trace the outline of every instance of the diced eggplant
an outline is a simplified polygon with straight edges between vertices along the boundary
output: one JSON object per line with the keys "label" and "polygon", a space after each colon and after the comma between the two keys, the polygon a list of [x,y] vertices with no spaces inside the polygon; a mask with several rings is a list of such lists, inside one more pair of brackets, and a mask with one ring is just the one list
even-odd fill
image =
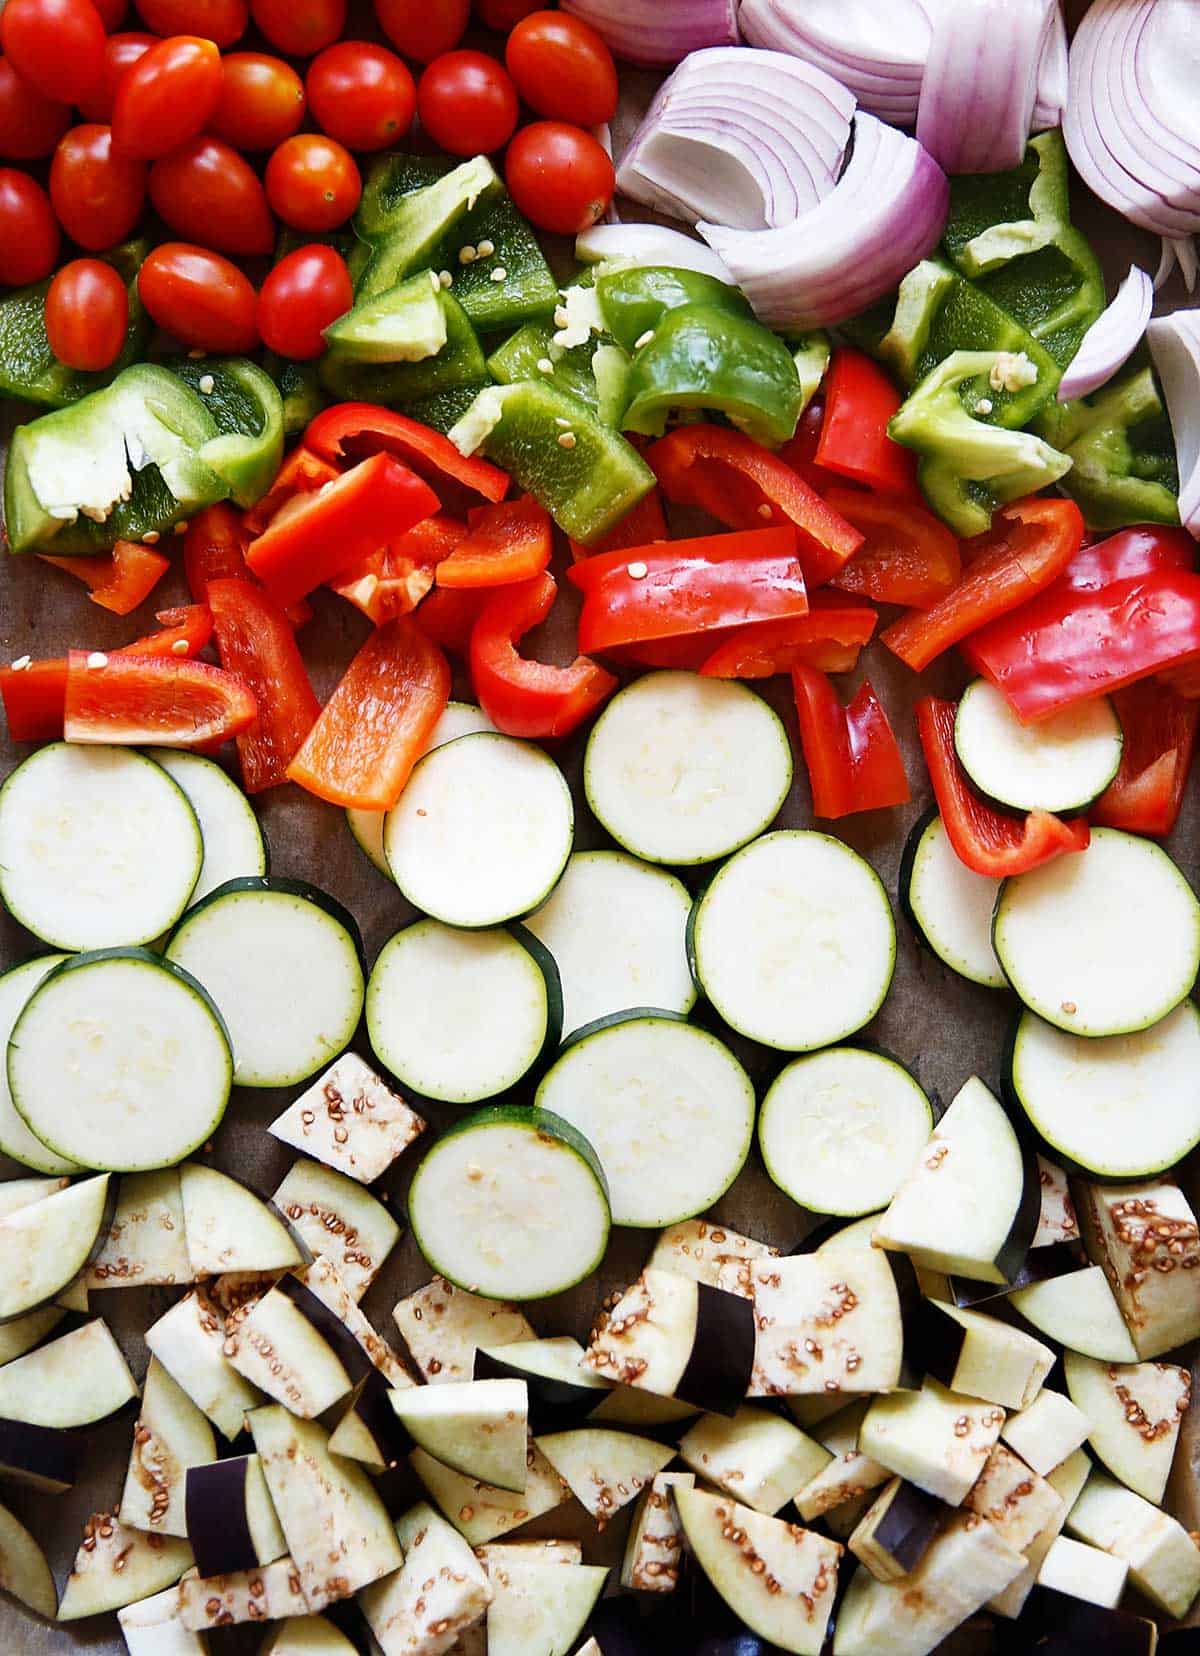
{"label": "diced eggplant", "polygon": [[756,1339],[750,1396],[860,1394],[889,1390],[899,1383],[904,1342],[900,1303],[893,1272],[885,1256],[871,1247],[836,1247],[750,1266]]}
{"label": "diced eggplant", "polygon": [[360,1301],[400,1236],[400,1227],[377,1198],[352,1178],[314,1161],[297,1159],[275,1192],[271,1201],[313,1255],[328,1258],[356,1302]]}
{"label": "diced eggplant", "polygon": [[529,1560],[542,1563],[553,1563],[563,1566],[581,1565],[583,1561],[582,1543],[578,1541],[551,1539],[541,1540],[532,1539],[523,1541],[487,1543],[474,1549],[476,1556],[489,1571],[494,1564],[503,1565],[511,1561]]}
{"label": "diced eggplant", "polygon": [[1200,1551],[1177,1520],[1095,1469],[1067,1517],[1066,1528],[1078,1538],[1127,1562],[1131,1582],[1153,1603],[1172,1617],[1184,1618],[1200,1589]]}
{"label": "diced eggplant", "polygon": [[277,1138],[365,1185],[376,1181],[427,1125],[358,1055],[347,1051],[267,1128]]}
{"label": "diced eggplant", "polygon": [[309,1610],[301,1588],[301,1572],[292,1558],[284,1557],[265,1567],[212,1578],[184,1576],[179,1589],[179,1620],[186,1629],[195,1631],[247,1623],[260,1623],[308,1615]]}
{"label": "diced eggplant", "polygon": [[183,1586],[182,1582],[118,1611],[118,1621],[130,1656],[208,1656],[208,1646],[202,1634],[184,1627],[179,1615]]}
{"label": "diced eggplant", "polygon": [[288,1550],[257,1454],[250,1454],[190,1467],[186,1479],[186,1528],[200,1574],[205,1577],[236,1573],[274,1562]]}
{"label": "diced eggplant", "polygon": [[530,1429],[537,1432],[571,1428],[590,1416],[612,1391],[607,1382],[586,1365],[584,1348],[569,1336],[515,1342],[504,1346],[475,1350],[474,1379],[521,1379],[527,1384]]}
{"label": "diced eggplant", "polygon": [[188,1539],[189,1527],[185,1509],[185,1487],[189,1468],[215,1459],[217,1451],[211,1423],[156,1358],[151,1355],[118,1516],[127,1527]]}
{"label": "diced eggplant", "polygon": [[487,1575],[459,1533],[426,1503],[419,1503],[401,1517],[394,1530],[404,1554],[401,1567],[359,1593],[359,1603],[384,1656],[444,1656],[462,1632],[481,1621],[494,1594]]}
{"label": "diced eggplant", "polygon": [[205,1283],[203,1292],[222,1317],[227,1335],[238,1326],[255,1304],[276,1285],[285,1272],[278,1270],[265,1271],[241,1271],[224,1273]]}
{"label": "diced eggplant", "polygon": [[276,1404],[254,1410],[248,1422],[283,1533],[300,1576],[301,1588],[309,1610],[315,1612],[396,1570],[403,1563],[395,1532],[380,1498],[365,1473],[356,1463],[329,1454],[327,1433],[314,1422],[299,1420]]}
{"label": "diced eggplant", "polygon": [[195,1276],[216,1275],[227,1271],[287,1268],[305,1263],[295,1242],[273,1209],[238,1181],[203,1163],[185,1162],[179,1172],[188,1253]]}
{"label": "diced eggplant", "polygon": [[0,1592],[6,1593],[47,1620],[55,1620],[58,1599],[53,1575],[41,1546],[11,1511],[0,1504]]}
{"label": "diced eggplant", "polygon": [[0,1419],[53,1428],[73,1428],[88,1425],[109,1416],[138,1394],[138,1387],[107,1325],[98,1318],[0,1367]]}
{"label": "diced eggplant", "polygon": [[989,1600],[987,1608],[995,1614],[1012,1621],[1021,1616],[1029,1599],[1035,1588],[1038,1569],[1054,1540],[1061,1532],[1071,1508],[1090,1476],[1092,1463],[1083,1450],[1076,1450],[1047,1476],[1046,1480],[1061,1502],[1059,1512],[1033,1539],[1024,1549],[1025,1567],[1004,1590]]}
{"label": "diced eggplant", "polygon": [[937,1535],[949,1511],[943,1503],[902,1478],[892,1478],[876,1497],[862,1517],[848,1540],[849,1549],[875,1578],[882,1582],[898,1580],[914,1571]]}
{"label": "diced eggplant", "polygon": [[649,1432],[665,1428],[673,1428],[682,1422],[691,1420],[700,1412],[696,1406],[676,1399],[664,1398],[637,1388],[619,1385],[609,1390],[588,1418],[592,1425],[625,1426]]}
{"label": "diced eggplant", "polygon": [[527,1444],[527,1468],[525,1489],[519,1495],[470,1479],[441,1464],[419,1448],[410,1454],[409,1463],[439,1509],[472,1546],[484,1544],[563,1504],[571,1494],[567,1485],[531,1437]]}
{"label": "diced eggplant", "polygon": [[356,1656],[355,1647],[342,1631],[323,1616],[290,1617],[272,1630],[258,1652],[258,1656]]}
{"label": "diced eggplant", "polygon": [[1137,1353],[1102,1267],[1091,1266],[1023,1287],[1009,1296],[1009,1303],[1031,1326],[1063,1346],[1099,1360],[1123,1363],[1137,1362]]}
{"label": "diced eggplant", "polygon": [[1040,1192],[1039,1222],[1031,1244],[1031,1252],[1065,1243],[1077,1242],[1080,1238],[1079,1220],[1066,1173],[1061,1167],[1040,1153],[1036,1155]]}
{"label": "diced eggplant", "polygon": [[1002,1443],[994,1447],[978,1479],[963,1503],[965,1508],[987,1519],[1003,1540],[1017,1552],[1025,1553],[1035,1537],[1055,1523],[1060,1529],[1066,1515],[1063,1501],[1050,1483],[1036,1473]]}
{"label": "diced eggplant", "polygon": [[1054,1540],[1040,1566],[1037,1579],[1040,1586],[1110,1609],[1116,1608],[1124,1591],[1128,1569],[1127,1562],[1097,1548],[1060,1535]]}
{"label": "diced eggplant", "polygon": [[462,1382],[436,1388],[418,1387],[392,1393],[390,1402],[398,1419],[418,1445],[438,1460],[466,1476],[509,1490],[522,1491],[526,1478],[526,1445],[528,1434],[528,1404],[525,1383],[511,1378]]}
{"label": "diced eggplant", "polygon": [[675,1449],[628,1433],[596,1428],[583,1428],[536,1438],[537,1446],[574,1494],[602,1528],[622,1507],[635,1500],[645,1486],[675,1457]]}
{"label": "diced eggplant", "polygon": [[411,1357],[426,1381],[433,1384],[473,1379],[475,1350],[535,1340],[535,1331],[516,1306],[480,1298],[435,1276],[428,1285],[396,1303],[392,1313]]}
{"label": "diced eggplant", "polygon": [[87,1445],[87,1437],[81,1432],[0,1418],[0,1476],[45,1493],[62,1493],[76,1483]]}
{"label": "diced eggplant", "polygon": [[1195,1214],[1176,1181],[1166,1176],[1135,1185],[1108,1186],[1080,1179],[1074,1188],[1085,1244],[1092,1261],[1103,1268],[1139,1358],[1152,1358],[1200,1336],[1200,1232]]}
{"label": "diced eggplant", "polygon": [[987,1315],[936,1301],[923,1301],[916,1325],[924,1369],[951,1390],[1017,1410],[1026,1408],[1038,1394],[1055,1361],[1054,1351],[1020,1330]]}
{"label": "diced eggplant", "polygon": [[112,1210],[115,1189],[108,1173],[80,1180],[52,1194],[22,1206],[0,1220],[0,1322],[22,1316],[53,1300],[80,1276],[98,1246]]}
{"label": "diced eggplant", "polygon": [[592,1336],[585,1363],[604,1380],[678,1399],[713,1412],[733,1414],[746,1394],[755,1361],[755,1310],[749,1299],[674,1272],[648,1268],[611,1308],[605,1309]]}
{"label": "diced eggplant", "polygon": [[511,1558],[489,1564],[487,1572],[493,1595],[487,1610],[487,1652],[489,1656],[570,1656],[609,1575],[606,1567],[574,1565],[564,1570],[557,1565],[530,1558]]}
{"label": "diced eggplant", "polygon": [[1069,1396],[1090,1421],[1088,1439],[1098,1459],[1126,1486],[1156,1505],[1163,1499],[1182,1422],[1190,1401],[1191,1379],[1189,1370],[1165,1363],[1103,1364],[1070,1351],[1064,1354],[1064,1373]]}
{"label": "diced eggplant", "polygon": [[103,1512],[92,1515],[84,1525],[84,1536],[66,1584],[58,1610],[58,1621],[68,1621],[122,1608],[171,1587],[193,1563],[191,1550],[185,1540],[125,1528],[114,1514]]}
{"label": "diced eggplant", "polygon": [[675,1487],[694,1488],[696,1478],[690,1473],[659,1472],[640,1496],[628,1537],[621,1572],[621,1585],[627,1589],[658,1593],[672,1592],[678,1583],[682,1542],[682,1531],[672,1492]]}
{"label": "diced eggplant", "polygon": [[191,1282],[197,1277],[188,1254],[179,1169],[174,1167],[120,1176],[115,1209],[103,1236],[99,1251],[84,1273],[87,1287],[97,1289],[151,1284],[169,1286]]}
{"label": "diced eggplant", "polygon": [[331,1436],[329,1447],[332,1453],[362,1462],[371,1470],[378,1473],[394,1469],[413,1446],[413,1440],[398,1419],[390,1401],[393,1391],[379,1370],[372,1370],[357,1389]]}
{"label": "diced eggplant", "polygon": [[843,1409],[814,1433],[818,1442],[831,1453],[832,1459],[793,1497],[801,1519],[810,1522],[862,1495],[866,1495],[888,1481],[890,1475],[887,1469],[858,1449],[859,1432],[869,1404],[866,1398]]}
{"label": "diced eggplant", "polygon": [[711,1415],[704,1416],[680,1440],[679,1455],[698,1475],[754,1510],[773,1515],[833,1460],[830,1451],[784,1418],[762,1408],[743,1406],[731,1420]]}
{"label": "diced eggplant", "polygon": [[874,1399],[864,1418],[859,1438],[861,1449],[890,1470],[952,1506],[960,1505],[979,1475],[998,1438],[1005,1419],[1004,1408],[948,1391],[937,1381],[929,1378],[919,1392],[900,1392]]}
{"label": "diced eggplant", "polygon": [[38,1344],[62,1320],[66,1309],[57,1303],[41,1308],[0,1326],[0,1368],[11,1362]]}
{"label": "diced eggplant", "polygon": [[816,1656],[822,1649],[837,1587],[840,1547],[822,1536],[748,1508],[724,1495],[712,1495],[697,1489],[678,1489],[675,1499],[689,1546],[712,1585],[743,1624],[783,1650],[803,1656]]}
{"label": "diced eggplant", "polygon": [[[55,1297],[54,1304],[64,1309],[86,1315],[89,1310],[89,1291],[85,1278],[86,1273],[82,1272]],[[18,1317],[17,1321],[24,1320]]]}
{"label": "diced eggplant", "polygon": [[724,1282],[718,1282],[727,1266],[738,1267],[763,1258],[777,1256],[779,1249],[745,1236],[710,1219],[698,1218],[683,1221],[663,1231],[658,1239],[648,1262],[648,1267],[670,1271],[702,1281],[713,1287],[720,1285],[731,1291],[738,1272],[725,1272]]}
{"label": "diced eggplant", "polygon": [[931,1276],[925,1291],[927,1296],[967,1308],[1010,1297],[1014,1291],[1079,1271],[1088,1264],[1081,1242],[1072,1241],[1036,1248],[1031,1248],[1011,1281],[1001,1284],[985,1282],[957,1275],[944,1277],[939,1281]]}
{"label": "diced eggplant", "polygon": [[233,1368],[224,1354],[226,1330],[220,1313],[201,1291],[195,1290],[171,1308],[146,1331],[146,1343],[169,1373],[227,1440],[233,1440],[243,1428],[245,1414],[259,1404],[262,1395]]}
{"label": "diced eggplant", "polygon": [[1006,1419],[1000,1435],[1036,1473],[1046,1476],[1087,1440],[1090,1424],[1087,1415],[1067,1397],[1044,1387],[1030,1406]]}

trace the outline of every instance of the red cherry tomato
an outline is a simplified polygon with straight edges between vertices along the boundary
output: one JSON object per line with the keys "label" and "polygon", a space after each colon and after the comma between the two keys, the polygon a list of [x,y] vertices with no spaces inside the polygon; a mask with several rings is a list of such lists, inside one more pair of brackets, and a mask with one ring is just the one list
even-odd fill
{"label": "red cherry tomato", "polygon": [[618,84],[614,59],[602,37],[589,25],[571,14],[542,10],[517,23],[506,42],[505,63],[523,100],[539,114],[583,127],[597,126],[611,120],[617,106]]}
{"label": "red cherry tomato", "polygon": [[358,167],[344,145],[318,134],[297,134],[278,147],[269,159],[265,174],[266,195],[272,208],[286,224],[306,232],[328,231],[344,223],[356,209],[363,189]]}
{"label": "red cherry tomato", "polygon": [[246,0],[135,0],[137,9],[148,28],[158,35],[164,37],[187,35],[208,39],[221,48],[227,48],[239,40],[248,26],[249,14]]}
{"label": "red cherry tomato", "polygon": [[401,59],[383,47],[362,41],[345,41],[329,47],[312,62],[305,78],[310,109],[317,122],[328,135],[353,150],[374,151],[397,143],[408,133],[415,111],[416,95],[413,77]]}
{"label": "red cherry tomato", "polygon": [[220,54],[213,42],[193,36],[178,36],[159,42],[139,58],[119,80],[114,95],[112,125],[114,148],[124,156],[151,159],[164,155],[203,129],[217,105],[222,83]]}
{"label": "red cherry tomato", "polygon": [[71,129],[59,143],[51,164],[49,182],[50,196],[62,228],[76,243],[90,251],[104,251],[125,239],[138,221],[144,206],[147,168],[143,162],[114,154],[110,127],[87,123]]}
{"label": "red cherry tomato", "polygon": [[418,84],[417,103],[421,124],[433,141],[451,154],[466,156],[495,151],[508,142],[516,128],[519,110],[516,88],[506,70],[492,58],[480,52],[465,50],[448,53],[435,60],[423,73]]}
{"label": "red cherry tomato", "polygon": [[107,124],[111,122],[116,85],[125,70],[145,55],[146,51],[157,43],[157,37],[146,33],[130,32],[110,35],[106,43],[104,73],[78,104],[80,113],[86,121]]}
{"label": "red cherry tomato", "polygon": [[524,128],[514,139],[507,152],[505,173],[508,189],[518,209],[539,228],[562,234],[577,234],[596,222],[606,210],[615,188],[614,164],[596,139],[582,129],[562,122],[542,121]]}
{"label": "red cherry tomato", "polygon": [[152,164],[148,187],[151,202],[163,221],[180,236],[222,252],[245,256],[271,253],[275,243],[275,227],[261,182],[249,163],[225,141],[202,133]]}
{"label": "red cherry tomato", "polygon": [[125,284],[113,267],[98,259],[76,259],[63,266],[53,278],[45,302],[45,324],[48,341],[55,356],[68,367],[82,372],[99,372],[111,366],[123,348],[128,322],[128,298]]}
{"label": "red cherry tomato", "polygon": [[118,29],[125,18],[128,9],[126,0],[93,0],[106,32],[110,36]]}
{"label": "red cherry tomato", "polygon": [[21,76],[48,98],[74,104],[94,86],[103,73],[105,34],[104,24],[92,0],[8,0],[0,14],[0,47]]}
{"label": "red cherry tomato", "polygon": [[339,39],[344,30],[346,19],[346,0],[251,0],[251,13],[258,28],[269,43],[289,56],[306,57],[316,54]]}
{"label": "red cherry tomato", "polygon": [[542,9],[541,0],[476,0],[475,10],[481,24],[487,28],[506,33],[524,18]]}
{"label": "red cherry tomato", "polygon": [[252,285],[238,267],[220,255],[187,243],[171,242],[153,249],[138,272],[138,292],[144,307],[157,324],[188,347],[219,352],[243,353],[257,346],[256,296]]}
{"label": "red cherry tomato", "polygon": [[34,160],[50,155],[61,137],[71,124],[71,111],[68,105],[47,98],[19,75],[7,59],[0,57],[0,157],[12,160]]}
{"label": "red cherry tomato", "polygon": [[464,35],[469,20],[470,0],[374,0],[376,17],[382,32],[402,54],[424,64],[455,48]]}
{"label": "red cherry tomato", "polygon": [[325,347],[322,330],[353,306],[353,288],[346,262],[335,250],[317,243],[299,248],[279,261],[265,279],[259,293],[257,318],[260,334],[266,346],[281,356],[297,360],[310,360],[320,355]]}
{"label": "red cherry tomato", "polygon": [[60,243],[59,229],[49,197],[39,184],[27,174],[16,169],[0,168],[0,285],[21,286],[40,281],[50,274],[57,260]]}
{"label": "red cherry tomato", "polygon": [[297,72],[280,58],[255,52],[243,52],[226,55],[222,61],[222,84],[218,103],[209,124],[211,130],[240,150],[270,150],[297,131],[303,119],[306,105],[304,86]]}

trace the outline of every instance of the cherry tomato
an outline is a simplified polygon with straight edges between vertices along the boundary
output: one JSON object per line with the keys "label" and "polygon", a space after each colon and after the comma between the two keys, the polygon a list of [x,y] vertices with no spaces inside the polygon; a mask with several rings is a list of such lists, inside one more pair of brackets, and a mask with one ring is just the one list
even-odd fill
{"label": "cherry tomato", "polygon": [[124,71],[143,56],[149,48],[157,44],[157,37],[146,33],[129,32],[110,35],[106,43],[104,73],[97,82],[78,103],[80,113],[86,121],[104,124],[111,122],[116,85]]}
{"label": "cherry tomato", "polygon": [[138,274],[138,293],[149,315],[159,326],[190,348],[240,354],[257,346],[256,296],[252,285],[238,267],[220,255],[191,244],[170,241],[150,251]]}
{"label": "cherry tomato", "polygon": [[57,260],[60,243],[59,227],[49,198],[40,185],[29,175],[16,169],[0,168],[0,285],[21,286],[40,281],[50,274]]}
{"label": "cherry tomato", "polygon": [[0,14],[0,47],[21,76],[48,98],[74,104],[94,86],[103,73],[105,38],[104,24],[92,0],[8,0]]}
{"label": "cherry tomato", "polygon": [[161,218],[177,234],[219,251],[244,256],[267,254],[274,248],[275,227],[261,182],[249,163],[223,140],[203,133],[153,163],[149,177],[149,198]]}
{"label": "cherry tomato", "polygon": [[465,50],[448,53],[435,60],[422,74],[418,85],[417,104],[421,124],[433,141],[451,154],[466,156],[495,151],[508,142],[516,128],[519,110],[516,88],[505,69],[493,59],[480,52]]}
{"label": "cherry tomato", "polygon": [[463,37],[469,20],[470,0],[374,0],[376,17],[382,32],[402,54],[424,64],[453,49]]}
{"label": "cherry tomato", "polygon": [[618,92],[617,73],[612,55],[602,37],[580,18],[561,12],[539,10],[514,26],[505,47],[505,64],[525,102],[539,114],[589,128],[609,121],[616,111]]}
{"label": "cherry tomato", "polygon": [[297,134],[278,147],[269,159],[265,174],[266,195],[272,208],[285,223],[297,229],[313,232],[328,231],[344,223],[357,208],[362,189],[359,168],[343,145],[319,134]]}
{"label": "cherry tomato", "polygon": [[346,19],[346,0],[251,0],[251,13],[258,28],[269,43],[289,56],[306,57],[316,54],[339,39],[344,30]]}
{"label": "cherry tomato", "polygon": [[107,34],[110,35],[119,29],[127,13],[127,0],[93,0]]}
{"label": "cherry tomato", "polygon": [[216,106],[222,85],[220,53],[212,42],[194,36],[179,36],[161,41],[149,49],[121,77],[114,93],[112,125],[114,148],[124,156],[151,159],[164,155],[203,129]]}
{"label": "cherry tomato", "polygon": [[140,217],[145,198],[147,168],[143,162],[114,154],[110,127],[87,123],[71,129],[59,143],[51,164],[49,182],[50,196],[62,228],[79,245],[91,251],[104,251],[126,238]]}
{"label": "cherry tomato", "polygon": [[308,361],[320,355],[325,347],[322,330],[353,306],[353,284],[344,259],[334,250],[318,243],[299,248],[279,261],[265,279],[259,293],[257,317],[260,334],[267,347],[285,358]]}
{"label": "cherry tomato", "polygon": [[148,28],[160,36],[190,35],[208,39],[221,48],[229,47],[239,40],[248,26],[249,16],[246,0],[135,0],[137,9]]}
{"label": "cherry tomato", "polygon": [[68,367],[82,372],[99,372],[111,366],[123,349],[128,323],[128,298],[125,284],[113,267],[98,259],[76,259],[63,266],[53,278],[45,302],[45,324],[48,341],[55,356]]}
{"label": "cherry tomato", "polygon": [[595,138],[580,128],[562,122],[544,121],[531,124],[517,134],[507,152],[505,174],[509,191],[518,209],[540,229],[563,234],[577,234],[595,223],[606,210],[616,185],[612,161]]}
{"label": "cherry tomato", "polygon": [[270,150],[297,131],[303,119],[306,105],[304,86],[296,71],[280,58],[255,52],[243,52],[226,55],[222,61],[222,84],[219,100],[209,124],[211,130],[240,150]]}
{"label": "cherry tomato", "polygon": [[416,95],[413,77],[401,59],[381,46],[359,41],[345,41],[329,47],[310,64],[306,79],[309,106],[316,121],[327,134],[353,150],[374,151],[395,144],[409,131],[415,111]]}
{"label": "cherry tomato", "polygon": [[475,10],[481,23],[487,28],[506,33],[524,18],[542,9],[541,0],[476,0]]}
{"label": "cherry tomato", "polygon": [[61,137],[71,124],[71,111],[68,105],[47,98],[19,75],[7,59],[0,57],[0,157],[13,160],[34,160],[50,155]]}

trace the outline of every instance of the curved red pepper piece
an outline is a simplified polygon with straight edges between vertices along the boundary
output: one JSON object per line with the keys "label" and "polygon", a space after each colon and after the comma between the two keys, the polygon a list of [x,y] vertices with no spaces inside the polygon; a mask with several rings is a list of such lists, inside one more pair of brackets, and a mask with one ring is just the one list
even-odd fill
{"label": "curved red pepper piece", "polygon": [[830,818],[907,803],[911,796],[901,754],[888,718],[869,682],[865,682],[847,707],[843,707],[824,673],[812,667],[799,664],[791,672],[804,758],[808,770],[815,816]]}
{"label": "curved red pepper piece", "polygon": [[170,566],[170,559],[140,543],[118,540],[109,553],[92,556],[67,557],[39,554],[41,560],[57,567],[83,581],[89,589],[88,596],[91,601],[113,613],[123,616],[131,613],[145,601]]}
{"label": "curved red pepper piece", "polygon": [[669,539],[669,531],[664,512],[660,491],[655,487],[645,495],[603,536],[587,547],[572,539],[569,543],[573,561],[578,562],[599,554],[630,548]]}
{"label": "curved red pepper piece", "polygon": [[1121,763],[1116,777],[1090,810],[1095,824],[1156,836],[1169,834],[1177,821],[1195,746],[1200,715],[1200,704],[1153,680],[1144,680],[1114,693],[1113,702],[1124,733]]}
{"label": "curved red pepper piece", "polygon": [[68,655],[63,730],[66,740],[79,743],[111,743],[209,749],[249,728],[259,711],[255,697],[237,676],[206,663],[180,657],[113,652],[98,663],[96,653],[72,650]]}
{"label": "curved red pepper piece", "polygon": [[548,568],[552,553],[552,525],[548,512],[527,495],[517,500],[492,505],[472,514],[470,528],[447,558],[437,564],[436,579],[438,587],[455,588],[496,587],[530,579]]}
{"label": "curved red pepper piece", "polygon": [[245,792],[257,793],[287,780],[287,767],[321,713],[287,617],[266,592],[249,580],[227,577],[207,583],[218,652],[222,663],[250,688],[258,703],[258,716],[251,727],[238,737],[238,752]]}
{"label": "curved red pepper piece", "polygon": [[476,621],[470,642],[470,672],[479,703],[497,727],[506,734],[535,739],[563,736],[574,729],[597,708],[617,686],[617,678],[582,654],[567,668],[543,664],[519,656],[515,643],[549,614],[558,591],[553,577],[545,572],[529,580],[496,590]]}
{"label": "curved red pepper piece", "polygon": [[449,439],[441,433],[406,416],[367,402],[338,403],[324,410],[311,421],[304,434],[303,446],[324,460],[334,463],[381,452],[393,454],[431,482],[448,477],[495,503],[504,499],[510,480],[502,470],[481,459],[463,456]]}
{"label": "curved red pepper piece", "polygon": [[915,503],[923,500],[917,481],[917,455],[891,439],[887,424],[905,400],[884,370],[864,353],[845,347],[836,350],[823,381],[824,417],[815,453],[816,465],[885,494],[900,495]]}
{"label": "curved red pepper piece", "polygon": [[327,459],[314,453],[302,443],[287,456],[267,494],[245,513],[244,523],[249,536],[257,535],[265,529],[279,509],[298,494],[314,492],[338,477],[340,470]]}
{"label": "curved red pepper piece", "polygon": [[864,544],[831,580],[830,586],[880,602],[925,609],[950,592],[961,578],[962,564],[958,538],[926,508],[906,501],[886,499],[842,486],[827,490],[825,499],[864,535]]}
{"label": "curved red pepper piece", "polygon": [[856,603],[830,592],[822,591],[812,594],[809,614],[795,619],[759,623],[733,630],[703,661],[699,669],[704,676],[730,678],[764,678],[804,665],[826,673],[851,671],[857,663],[862,647],[872,638],[878,615],[871,605]]}

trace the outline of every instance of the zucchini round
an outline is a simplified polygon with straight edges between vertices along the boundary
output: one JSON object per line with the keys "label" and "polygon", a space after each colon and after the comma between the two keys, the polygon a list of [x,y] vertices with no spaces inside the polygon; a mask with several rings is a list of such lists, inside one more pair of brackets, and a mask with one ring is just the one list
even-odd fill
{"label": "zucchini round", "polygon": [[975,787],[985,796],[1010,809],[1024,811],[1039,809],[1060,814],[1084,810],[1109,786],[1119,769],[1125,736],[1109,698],[1097,697],[1030,725],[1020,723],[1002,693],[983,678],[969,684],[960,701],[955,722],[955,746],[959,762]]}
{"label": "zucchini round", "polygon": [[984,987],[1002,989],[1008,984],[992,945],[992,916],[1001,881],[969,870],[954,852],[940,815],[934,810],[915,824],[905,844],[899,879],[899,894],[902,908],[921,941],[953,972]]}
{"label": "zucchini round", "polygon": [[184,792],[199,821],[203,844],[203,864],[189,903],[193,905],[231,878],[265,875],[267,871],[267,851],[258,819],[248,798],[228,774],[216,761],[193,752],[158,749],[145,755],[159,764]]}

